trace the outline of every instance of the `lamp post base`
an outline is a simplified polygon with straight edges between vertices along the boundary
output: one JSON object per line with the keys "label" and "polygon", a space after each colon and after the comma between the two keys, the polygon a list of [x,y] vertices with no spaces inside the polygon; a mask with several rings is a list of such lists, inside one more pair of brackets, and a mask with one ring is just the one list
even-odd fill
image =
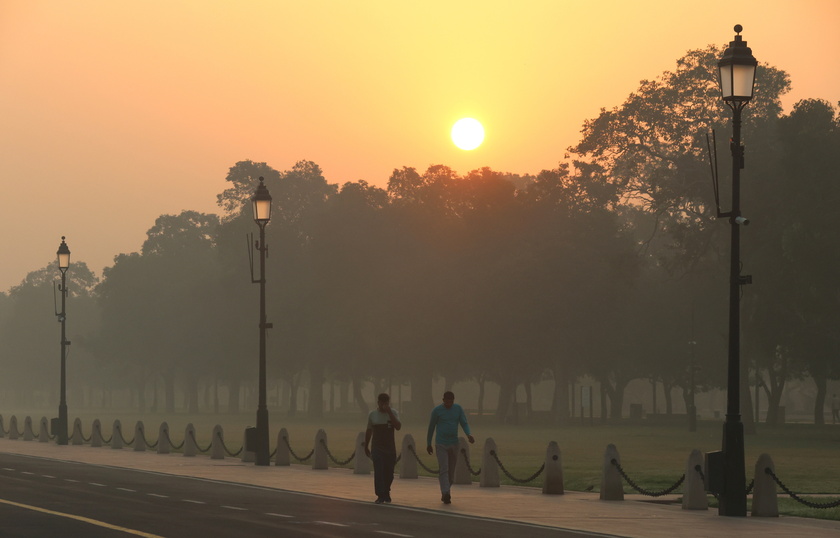
{"label": "lamp post base", "polygon": [[744,430],[743,423],[737,419],[732,419],[728,416],[723,428],[724,485],[724,490],[719,499],[719,515],[741,517],[746,516],[747,509],[746,502],[746,484],[744,450]]}
{"label": "lamp post base", "polygon": [[58,431],[56,434],[57,444],[62,445],[68,445],[68,417],[66,404],[59,404]]}
{"label": "lamp post base", "polygon": [[261,466],[266,466],[270,465],[269,441],[269,421],[267,408],[259,408],[257,411],[257,444],[255,452],[255,464]]}

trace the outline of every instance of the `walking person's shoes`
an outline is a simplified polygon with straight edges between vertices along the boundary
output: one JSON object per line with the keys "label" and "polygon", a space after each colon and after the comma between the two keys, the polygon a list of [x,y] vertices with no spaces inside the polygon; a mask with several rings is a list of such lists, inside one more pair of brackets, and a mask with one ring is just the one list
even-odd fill
{"label": "walking person's shoes", "polygon": [[392,501],[390,494],[387,494],[383,499],[384,502],[387,503],[391,503]]}
{"label": "walking person's shoes", "polygon": [[441,499],[444,504],[450,504],[451,502],[451,497],[450,493],[444,493]]}
{"label": "walking person's shoes", "polygon": [[375,499],[375,504],[381,504],[386,501],[385,500],[383,497],[377,497],[376,501]]}

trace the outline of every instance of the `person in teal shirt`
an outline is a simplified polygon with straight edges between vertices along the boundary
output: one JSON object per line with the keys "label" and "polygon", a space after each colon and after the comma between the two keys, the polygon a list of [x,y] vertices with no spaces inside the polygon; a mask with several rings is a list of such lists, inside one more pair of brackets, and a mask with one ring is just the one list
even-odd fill
{"label": "person in teal shirt", "polygon": [[[454,476],[459,444],[458,435],[458,426],[461,426],[471,444],[475,442],[470,430],[463,408],[459,405],[454,403],[454,392],[446,391],[443,396],[443,404],[439,405],[432,410],[427,435],[427,451],[430,455],[436,453],[439,466],[439,481],[442,496],[441,500],[446,504],[451,504],[451,485],[454,481]],[[432,435],[436,433],[434,451],[432,445]]]}

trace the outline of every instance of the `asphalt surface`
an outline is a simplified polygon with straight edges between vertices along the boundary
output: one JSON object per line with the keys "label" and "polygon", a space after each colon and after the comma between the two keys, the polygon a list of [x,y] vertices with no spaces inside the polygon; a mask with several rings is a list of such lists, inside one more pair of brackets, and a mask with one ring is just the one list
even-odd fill
{"label": "asphalt surface", "polygon": [[[564,536],[564,530],[577,531],[589,536],[656,537],[705,537],[774,538],[840,536],[840,522],[791,517],[767,518],[717,516],[716,510],[682,510],[674,495],[666,498],[666,503],[651,502],[649,497],[626,495],[626,501],[600,501],[597,493],[567,491],[564,495],[543,495],[539,489],[510,486],[483,488],[477,484],[452,486],[452,504],[442,505],[436,478],[396,479],[392,489],[393,505],[373,505],[373,475],[357,475],[346,469],[315,470],[303,465],[259,467],[234,458],[213,461],[207,456],[185,457],[179,454],[164,455],[130,449],[93,448],[87,445],[75,446],[0,438],[0,454],[26,455],[31,459],[84,463],[174,477],[189,478],[198,483],[236,486],[236,491],[249,488],[314,497],[327,500],[350,502],[352,522],[374,509],[371,521],[384,525],[388,511],[395,513],[396,523],[383,533],[372,527],[318,535],[353,536],[374,535],[429,536],[441,533],[420,524],[435,514],[466,523],[465,535],[509,535],[506,531],[486,530],[479,524],[482,520],[516,522],[514,534],[524,536],[542,536],[544,530],[555,530],[554,536]],[[326,515],[342,510],[315,506],[301,514],[284,514],[308,521],[322,521]],[[272,503],[272,508],[253,508],[252,513],[275,513],[290,500]],[[7,509],[0,503],[1,536],[19,536],[6,533]],[[4,493],[10,471],[0,471]],[[215,534],[187,533],[179,536],[211,536]],[[304,535],[302,526],[288,535]],[[230,506],[219,499],[215,507]],[[449,523],[444,526],[450,534],[453,525]],[[418,515],[419,519],[408,518],[409,513]],[[197,494],[183,493],[183,499]],[[216,512],[236,509],[216,508]]]}

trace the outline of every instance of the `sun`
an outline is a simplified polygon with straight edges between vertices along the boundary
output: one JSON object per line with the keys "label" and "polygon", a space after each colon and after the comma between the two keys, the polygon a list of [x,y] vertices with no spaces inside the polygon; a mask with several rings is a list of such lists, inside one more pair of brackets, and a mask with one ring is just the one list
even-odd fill
{"label": "sun", "polygon": [[451,132],[451,137],[454,144],[460,149],[469,151],[474,149],[481,145],[484,139],[485,133],[482,124],[477,120],[473,118],[462,118],[453,125]]}

